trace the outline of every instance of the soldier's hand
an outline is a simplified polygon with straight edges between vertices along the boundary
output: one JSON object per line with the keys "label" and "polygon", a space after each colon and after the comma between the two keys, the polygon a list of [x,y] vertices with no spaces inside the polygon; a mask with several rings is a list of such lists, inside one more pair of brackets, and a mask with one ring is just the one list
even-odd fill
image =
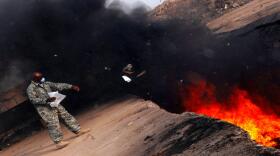
{"label": "soldier's hand", "polygon": [[71,89],[77,92],[81,91],[80,90],[80,87],[78,86],[73,85]]}
{"label": "soldier's hand", "polygon": [[56,97],[51,97],[47,99],[47,102],[54,102],[56,99]]}

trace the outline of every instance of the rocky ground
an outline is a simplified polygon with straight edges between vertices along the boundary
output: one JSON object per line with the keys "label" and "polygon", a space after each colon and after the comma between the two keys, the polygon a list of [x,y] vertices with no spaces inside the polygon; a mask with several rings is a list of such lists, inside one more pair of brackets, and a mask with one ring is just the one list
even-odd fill
{"label": "rocky ground", "polygon": [[246,132],[239,128],[225,122],[187,112],[181,115],[169,113],[162,109],[152,102],[133,98],[128,99],[114,100],[98,107],[89,109],[78,115],[77,118],[83,127],[88,127],[92,129],[91,132],[80,137],[76,137],[64,128],[65,139],[71,142],[69,146],[60,150],[56,150],[49,138],[46,130],[42,130],[6,149],[0,153],[1,156],[36,156],[40,155],[55,156],[59,156],[63,155],[72,156],[128,156],[134,155],[135,156],[161,156],[182,155],[191,156],[195,155],[206,156],[226,156],[230,155],[239,156],[276,155],[280,155],[280,151],[272,148],[266,148],[256,144],[254,141],[250,140]]}
{"label": "rocky ground", "polygon": [[278,0],[218,0],[197,1],[193,0],[166,0],[163,4],[159,6],[150,13],[150,18],[154,21],[174,20],[175,19],[180,21],[186,24],[190,24],[199,22],[203,25],[207,25],[207,27],[217,33],[221,33],[228,32],[239,29],[252,24],[249,31],[253,29],[258,26],[274,22],[280,19],[280,1]]}
{"label": "rocky ground", "polygon": [[187,19],[191,18],[195,19],[199,19],[201,21],[208,21],[212,19],[220,16],[244,5],[252,1],[253,0],[207,0],[203,1],[189,0],[166,0],[164,3],[152,11],[150,15],[155,19],[157,20],[172,19],[176,18]]}

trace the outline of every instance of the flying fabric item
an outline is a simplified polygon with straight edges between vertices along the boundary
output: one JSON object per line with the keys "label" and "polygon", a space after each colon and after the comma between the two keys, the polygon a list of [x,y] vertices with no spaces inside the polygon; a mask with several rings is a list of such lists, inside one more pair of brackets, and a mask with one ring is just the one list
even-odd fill
{"label": "flying fabric item", "polygon": [[132,79],[125,75],[122,76],[122,77],[125,82],[129,83],[133,80]]}
{"label": "flying fabric item", "polygon": [[63,100],[66,98],[66,95],[61,94],[57,91],[55,92],[50,92],[47,94],[51,97],[55,97],[57,99],[49,104],[51,105],[49,106],[54,107],[58,107],[58,106],[61,102]]}

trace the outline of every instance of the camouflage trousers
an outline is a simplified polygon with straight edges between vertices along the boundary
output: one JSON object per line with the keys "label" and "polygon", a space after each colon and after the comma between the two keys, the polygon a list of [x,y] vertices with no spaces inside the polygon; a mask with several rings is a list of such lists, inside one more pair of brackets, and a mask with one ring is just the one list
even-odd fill
{"label": "camouflage trousers", "polygon": [[49,134],[53,142],[56,143],[60,142],[63,138],[63,134],[60,127],[59,119],[63,120],[62,121],[69,130],[77,134],[80,130],[80,126],[76,119],[70,114],[68,113],[62,105],[60,105],[56,108],[52,108],[49,106],[40,106],[34,107],[38,110],[37,111],[43,120],[46,124],[48,129]]}

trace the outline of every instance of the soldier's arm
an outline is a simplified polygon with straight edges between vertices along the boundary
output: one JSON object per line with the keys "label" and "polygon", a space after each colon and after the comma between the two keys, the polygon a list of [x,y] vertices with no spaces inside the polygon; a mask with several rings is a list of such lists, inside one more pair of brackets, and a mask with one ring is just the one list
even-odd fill
{"label": "soldier's arm", "polygon": [[68,90],[72,88],[72,85],[71,84],[63,83],[58,83],[50,82],[46,82],[51,88],[52,90],[56,90],[60,91],[64,90]]}
{"label": "soldier's arm", "polygon": [[28,97],[32,104],[36,104],[43,105],[49,104],[47,102],[47,98],[45,97],[38,97],[36,96],[36,92],[35,92],[33,87],[29,86],[27,90],[27,93]]}

